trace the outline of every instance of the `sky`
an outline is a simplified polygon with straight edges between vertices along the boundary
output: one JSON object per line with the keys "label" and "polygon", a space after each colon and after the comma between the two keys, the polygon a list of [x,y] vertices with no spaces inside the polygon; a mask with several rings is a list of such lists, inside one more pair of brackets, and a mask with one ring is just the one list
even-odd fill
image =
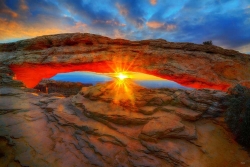
{"label": "sky", "polygon": [[155,39],[164,39],[171,42],[190,42],[200,44],[205,41],[212,40],[213,44],[225,48],[237,50],[241,52],[250,54],[250,0],[0,0],[0,43],[5,43],[44,35],[76,32],[97,34],[114,38],[122,38],[132,40]]}

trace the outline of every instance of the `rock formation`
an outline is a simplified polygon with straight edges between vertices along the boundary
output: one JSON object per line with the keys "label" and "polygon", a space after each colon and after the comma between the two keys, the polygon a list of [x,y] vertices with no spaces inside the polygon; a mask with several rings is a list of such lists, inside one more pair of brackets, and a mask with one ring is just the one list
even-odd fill
{"label": "rock formation", "polygon": [[[177,44],[160,40],[130,41],[118,39],[114,40],[96,35],[84,34],[65,34],[63,35],[45,36],[9,44],[0,44],[0,84],[0,166],[39,166],[43,167],[96,166],[158,166],[171,167],[178,166],[209,167],[226,166],[230,167],[245,166],[250,166],[250,158],[248,153],[237,143],[224,122],[225,100],[228,95],[224,91],[230,86],[240,82],[249,83],[249,56],[233,51],[227,50],[214,46],[206,46],[183,43]],[[115,66],[116,59],[119,67],[127,67],[127,63],[133,62],[129,68],[133,71],[141,71],[172,79],[182,84],[200,88],[206,87],[215,89],[198,89],[186,90],[165,88],[159,89],[148,89],[137,85],[128,79],[120,83],[116,80],[87,87],[83,87],[77,94],[67,97],[57,93],[45,93],[26,87],[34,87],[41,79],[50,77],[59,72],[79,70],[89,70],[101,72],[111,72]],[[14,79],[21,79],[22,82]]]}
{"label": "rock formation", "polygon": [[134,85],[134,98],[120,98],[118,104],[113,97],[114,89],[111,89],[112,81],[104,84],[83,88],[77,95],[66,97],[53,93],[49,94],[39,93],[32,89],[16,87],[1,87],[0,113],[1,111],[0,124],[1,128],[0,133],[1,138],[0,142],[1,152],[0,162],[5,165],[28,166],[117,166],[220,166],[232,166],[250,165],[249,155],[234,141],[230,132],[223,128],[224,124],[223,117],[217,117],[223,115],[223,106],[217,104],[226,97],[226,93],[213,90],[195,90],[161,89],[148,89]]}
{"label": "rock formation", "polygon": [[70,82],[58,81],[50,79],[43,79],[33,88],[36,89],[39,91],[46,93],[60,93],[65,96],[75,95],[76,94],[80,91],[82,87],[85,87],[92,86],[92,84],[85,84],[78,82]]}
{"label": "rock formation", "polygon": [[[189,43],[172,43],[161,39],[155,40],[132,41],[121,39],[112,39],[98,35],[76,33],[72,34],[64,34],[45,36],[19,41],[14,43],[4,44],[0,44],[0,62],[10,66],[15,73],[18,79],[23,80],[27,87],[34,87],[43,78],[49,78],[59,72],[82,70],[87,70],[99,72],[108,72],[113,71],[117,66],[125,68],[131,71],[137,71],[151,74],[175,81],[181,84],[198,88],[211,88],[221,90],[225,90],[229,87],[239,82],[243,82],[249,85],[250,71],[250,56],[236,51],[223,49],[219,47],[211,45],[200,45]],[[37,73],[37,71],[42,71],[42,73]]]}

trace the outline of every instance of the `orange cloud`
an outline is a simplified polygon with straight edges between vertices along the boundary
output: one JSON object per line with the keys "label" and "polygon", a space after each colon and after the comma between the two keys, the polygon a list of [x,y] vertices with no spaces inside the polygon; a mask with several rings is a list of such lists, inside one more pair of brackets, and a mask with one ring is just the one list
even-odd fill
{"label": "orange cloud", "polygon": [[46,35],[70,32],[88,32],[88,27],[86,24],[82,23],[79,22],[74,25],[69,27],[65,27],[59,26],[50,22],[41,22],[40,24],[28,25],[27,25],[13,21],[8,20],[6,19],[0,18],[0,23],[1,21],[0,28],[0,40],[4,40],[20,38],[29,38],[44,35]]}
{"label": "orange cloud", "polygon": [[176,29],[176,25],[172,24],[170,24],[166,26],[166,30],[168,31],[172,31],[172,30]]}
{"label": "orange cloud", "polygon": [[128,11],[125,7],[121,6],[118,2],[116,5],[118,9],[120,14],[125,16],[128,15]]}
{"label": "orange cloud", "polygon": [[172,24],[165,24],[160,22],[154,21],[150,21],[152,22],[147,22],[146,24],[149,28],[154,29],[165,29],[167,31],[174,31],[172,30],[176,29],[176,25]]}
{"label": "orange cloud", "polygon": [[250,53],[250,43],[236,48],[233,49],[240,51],[238,52],[246,53]]}
{"label": "orange cloud", "polygon": [[125,34],[123,34],[117,29],[115,29],[114,32],[114,38],[123,38],[124,39],[125,38]]}
{"label": "orange cloud", "polygon": [[27,27],[17,22],[13,21],[9,21],[6,19],[1,19],[0,17],[0,23],[1,21],[0,28],[1,35],[0,36],[0,40],[4,40],[14,38],[20,38],[33,37],[43,35],[47,35],[56,33],[60,33],[63,31],[57,28],[52,28],[34,27],[33,26]]}
{"label": "orange cloud", "polygon": [[13,18],[17,18],[18,16],[19,15],[15,12],[9,9],[5,8],[6,9],[3,9],[0,11],[1,13],[9,15]]}
{"label": "orange cloud", "polygon": [[6,6],[4,1],[2,1],[4,2],[0,1],[0,7],[1,5],[0,10],[0,14],[2,14],[9,17],[9,16],[13,18],[17,18],[19,16],[18,13],[17,13],[9,8],[10,7]]}
{"label": "orange cloud", "polygon": [[84,30],[88,29],[88,25],[80,22],[77,22],[74,26],[70,27],[70,29],[80,31],[86,29]]}
{"label": "orange cloud", "polygon": [[20,6],[19,7],[20,9],[25,11],[28,10],[28,6],[26,4],[24,0],[20,0]]}
{"label": "orange cloud", "polygon": [[150,28],[156,29],[160,28],[164,26],[164,24],[156,21],[151,21],[153,22],[147,22],[146,25]]}
{"label": "orange cloud", "polygon": [[150,2],[152,5],[156,5],[157,1],[158,0],[150,0]]}
{"label": "orange cloud", "polygon": [[94,20],[93,23],[99,23],[112,25],[119,26],[126,26],[126,24],[123,24],[113,20],[105,20],[107,21],[101,20]]}

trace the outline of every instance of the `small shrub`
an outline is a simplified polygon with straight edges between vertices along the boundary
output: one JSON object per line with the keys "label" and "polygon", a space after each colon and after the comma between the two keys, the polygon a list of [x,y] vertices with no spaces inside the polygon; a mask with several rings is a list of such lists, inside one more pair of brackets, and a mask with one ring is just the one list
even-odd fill
{"label": "small shrub", "polygon": [[250,147],[250,89],[246,87],[239,85],[236,86],[236,87],[230,90],[230,97],[228,98],[227,105],[228,106],[225,117],[226,122],[228,126],[231,130],[235,136],[236,141],[242,145],[249,149]]}
{"label": "small shrub", "polygon": [[209,41],[204,41],[203,44],[206,45],[213,45],[211,40]]}

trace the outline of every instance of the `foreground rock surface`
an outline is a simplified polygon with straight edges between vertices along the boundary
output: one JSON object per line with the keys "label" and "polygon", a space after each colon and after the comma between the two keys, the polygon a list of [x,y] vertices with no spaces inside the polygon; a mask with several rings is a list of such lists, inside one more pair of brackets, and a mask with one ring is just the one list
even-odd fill
{"label": "foreground rock surface", "polygon": [[[233,136],[227,129],[224,122],[224,100],[227,95],[225,92],[208,89],[195,90],[161,89],[147,89],[139,86],[128,80],[120,85],[115,82],[109,82],[79,89],[71,96],[67,97],[57,93],[44,93],[24,87],[34,87],[43,78],[49,78],[59,72],[65,72],[79,70],[87,70],[101,72],[110,72],[110,68],[115,64],[125,64],[132,61],[131,70],[150,73],[177,81],[182,84],[200,88],[207,87],[225,91],[230,86],[239,82],[248,84],[250,76],[249,56],[231,50],[227,50],[214,46],[207,46],[184,43],[173,43],[162,40],[129,41],[120,39],[112,39],[96,35],[75,33],[59,35],[45,36],[9,44],[0,44],[0,114],[0,166],[34,166],[38,167],[103,166],[147,166],[180,167],[184,166],[201,167],[210,167],[225,166],[229,167],[250,166],[250,158],[247,152],[233,140]],[[23,83],[14,79],[22,79]]]}
{"label": "foreground rock surface", "polygon": [[43,79],[33,88],[36,89],[41,92],[46,93],[60,93],[65,96],[75,95],[76,94],[84,87],[92,86],[92,84],[85,84],[78,82],[72,82],[58,81],[50,79]]}
{"label": "foreground rock surface", "polygon": [[[136,85],[132,87],[134,91],[133,100],[129,96],[117,97],[119,101],[113,99],[115,90],[110,87],[113,83],[110,82],[82,89],[77,95],[66,97],[56,94],[37,93],[36,90],[19,87],[0,87],[0,151],[0,166],[34,166],[49,167],[60,166],[64,167],[75,166],[165,166],[188,166],[199,167],[224,166],[233,167],[250,165],[250,157],[232,138],[231,133],[224,129],[215,117],[220,115],[213,113],[217,112],[221,113],[220,106],[216,104],[225,97],[227,93],[211,90],[188,90],[166,89],[146,89]],[[154,112],[143,113],[145,110]],[[212,105],[214,112],[210,112]],[[199,95],[204,96],[202,100]]]}

